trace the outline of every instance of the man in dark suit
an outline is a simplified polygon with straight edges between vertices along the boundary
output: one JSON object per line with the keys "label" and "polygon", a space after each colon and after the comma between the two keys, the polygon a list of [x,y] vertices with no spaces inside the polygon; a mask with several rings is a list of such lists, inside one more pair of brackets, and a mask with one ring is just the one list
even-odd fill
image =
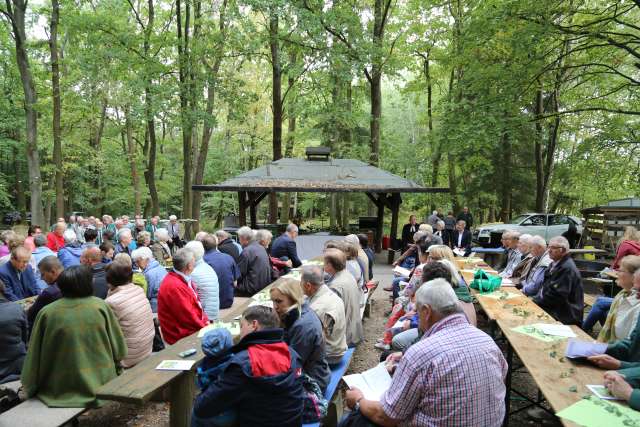
{"label": "man in dark suit", "polygon": [[574,324],[580,326],[582,325],[584,294],[581,275],[569,253],[569,243],[566,238],[559,236],[550,239],[548,246],[549,256],[553,261],[545,271],[541,290],[534,298],[534,302],[547,312],[556,320],[569,325]]}
{"label": "man in dark suit", "polygon": [[457,221],[455,229],[453,233],[452,245],[454,249],[463,250],[464,252],[464,256],[468,256],[471,251],[471,242],[472,238],[471,233],[469,230],[465,228],[466,224],[464,220]]}
{"label": "man in dark suit", "polygon": [[282,259],[285,257],[292,262],[292,267],[297,268],[302,264],[298,256],[295,239],[298,235],[298,228],[295,224],[291,223],[287,227],[285,232],[273,242],[271,250],[271,257]]}
{"label": "man in dark suit", "polygon": [[409,223],[405,224],[403,227],[401,235],[402,237],[402,252],[404,252],[409,244],[413,243],[413,236],[418,230],[420,224],[417,223],[415,214],[409,217]]}

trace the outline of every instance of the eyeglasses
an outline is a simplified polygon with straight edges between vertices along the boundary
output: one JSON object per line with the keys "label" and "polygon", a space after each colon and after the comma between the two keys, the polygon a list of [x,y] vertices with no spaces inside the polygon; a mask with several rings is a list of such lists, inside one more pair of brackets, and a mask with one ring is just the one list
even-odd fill
{"label": "eyeglasses", "polygon": [[552,249],[564,249],[564,247],[560,246],[550,246],[547,248]]}

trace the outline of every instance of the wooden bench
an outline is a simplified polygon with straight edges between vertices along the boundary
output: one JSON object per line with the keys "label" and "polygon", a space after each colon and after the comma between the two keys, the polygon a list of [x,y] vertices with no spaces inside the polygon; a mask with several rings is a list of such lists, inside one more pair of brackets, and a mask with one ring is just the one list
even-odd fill
{"label": "wooden bench", "polygon": [[584,306],[587,307],[593,307],[594,303],[598,296],[589,294],[584,294]]}
{"label": "wooden bench", "polygon": [[19,426],[32,427],[48,427],[61,426],[66,424],[73,420],[84,412],[87,408],[52,408],[48,407],[37,398],[32,398],[5,412],[0,415],[0,427],[15,427]]}
{"label": "wooden bench", "polygon": [[[332,366],[330,380],[325,393],[325,399],[330,402],[326,416],[321,423],[324,427],[335,427],[342,417],[343,409],[342,397],[341,393],[337,392],[338,386],[341,380],[348,368],[355,349],[350,347],[337,365]],[[308,424],[303,424],[303,427],[319,427],[320,423],[310,423]]]}

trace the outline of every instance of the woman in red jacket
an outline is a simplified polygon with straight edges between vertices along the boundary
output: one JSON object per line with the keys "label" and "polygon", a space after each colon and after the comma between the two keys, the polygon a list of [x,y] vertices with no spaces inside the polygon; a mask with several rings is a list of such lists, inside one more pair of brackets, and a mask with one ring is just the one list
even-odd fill
{"label": "woman in red jacket", "polygon": [[620,262],[626,255],[640,255],[640,233],[634,226],[627,226],[618,246],[615,257],[612,263],[612,270],[618,270]]}

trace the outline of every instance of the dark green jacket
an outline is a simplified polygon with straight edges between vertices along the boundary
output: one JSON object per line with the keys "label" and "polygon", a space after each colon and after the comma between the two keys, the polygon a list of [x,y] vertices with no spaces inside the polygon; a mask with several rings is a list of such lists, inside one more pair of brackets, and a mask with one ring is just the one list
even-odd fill
{"label": "dark green jacket", "polygon": [[609,355],[621,361],[621,369],[640,367],[640,318],[629,338],[616,341],[608,345],[606,352]]}

